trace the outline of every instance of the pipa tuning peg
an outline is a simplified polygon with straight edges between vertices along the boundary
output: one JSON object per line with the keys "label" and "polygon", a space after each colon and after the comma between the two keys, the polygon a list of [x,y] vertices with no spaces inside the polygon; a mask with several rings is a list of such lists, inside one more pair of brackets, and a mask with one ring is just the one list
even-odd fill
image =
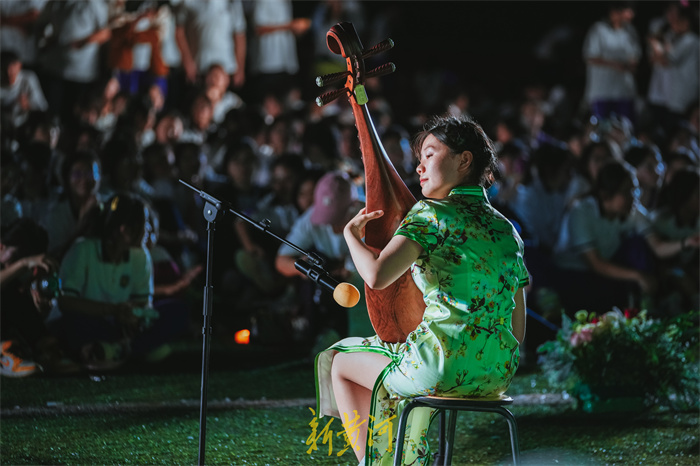
{"label": "pipa tuning peg", "polygon": [[342,88],[337,90],[336,90],[325,93],[320,96],[316,98],[316,104],[321,107],[335,100],[343,95],[347,95],[347,88]]}
{"label": "pipa tuning peg", "polygon": [[316,78],[316,83],[318,87],[324,87],[345,79],[351,74],[349,71],[342,71],[344,72],[333,73],[325,75],[320,76]]}
{"label": "pipa tuning peg", "polygon": [[369,78],[383,76],[392,73],[396,70],[395,64],[391,62],[373,69],[366,73],[366,78]]}
{"label": "pipa tuning peg", "polygon": [[361,58],[364,59],[393,48],[394,44],[393,39],[386,39],[373,47],[367,50],[362,53]]}

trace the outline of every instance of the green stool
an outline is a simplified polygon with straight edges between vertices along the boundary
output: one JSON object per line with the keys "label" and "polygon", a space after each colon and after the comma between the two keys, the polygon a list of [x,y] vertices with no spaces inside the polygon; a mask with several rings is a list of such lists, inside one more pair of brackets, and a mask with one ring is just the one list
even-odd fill
{"label": "green stool", "polygon": [[[509,428],[513,461],[514,465],[519,464],[520,458],[517,424],[514,416],[505,406],[513,404],[513,399],[505,394],[499,397],[491,398],[452,398],[433,396],[422,396],[411,399],[403,411],[401,415],[397,429],[396,450],[394,460],[394,466],[400,466],[401,464],[406,425],[410,411],[415,408],[422,407],[437,409],[440,415],[439,436],[439,448],[434,465],[451,465],[454,446],[455,429],[458,411],[492,412],[503,416],[508,423]],[[445,432],[445,422],[446,413],[449,415],[447,429]]]}

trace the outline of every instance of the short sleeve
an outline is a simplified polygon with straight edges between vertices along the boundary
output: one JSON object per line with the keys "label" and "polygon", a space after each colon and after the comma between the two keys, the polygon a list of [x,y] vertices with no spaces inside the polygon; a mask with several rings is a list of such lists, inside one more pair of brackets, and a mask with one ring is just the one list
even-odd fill
{"label": "short sleeve", "polygon": [[595,244],[595,235],[594,226],[596,222],[590,208],[592,204],[584,203],[579,203],[569,211],[568,217],[565,221],[568,223],[567,230],[569,236],[568,241],[568,247],[573,251],[577,253],[581,253],[593,248]]}
{"label": "short sleeve", "polygon": [[231,28],[233,34],[246,32],[246,23],[243,6],[241,0],[233,0],[231,6],[230,12],[231,18]]}
{"label": "short sleeve", "polygon": [[427,201],[418,201],[407,214],[395,233],[395,235],[402,235],[420,244],[427,253],[429,253],[436,248],[438,242],[439,224],[435,210]]}
{"label": "short sleeve", "polygon": [[140,248],[133,248],[130,253],[133,255],[132,266],[133,288],[129,299],[135,301],[152,301],[154,287],[153,276],[153,268],[150,254],[147,250]]}
{"label": "short sleeve", "polygon": [[599,27],[596,23],[589,31],[585,38],[583,46],[583,55],[584,59],[587,59],[601,56],[601,47],[600,40]]}
{"label": "short sleeve", "polygon": [[79,238],[69,249],[66,253],[61,262],[59,273],[61,291],[63,295],[77,297],[82,297],[86,282],[86,274],[89,269],[87,264],[89,263],[88,250],[91,243]]}
{"label": "short sleeve", "polygon": [[[310,220],[310,215],[305,214],[294,222],[289,233],[286,238],[286,240],[304,250],[309,250],[314,246],[313,242],[313,238],[311,230],[312,226]],[[282,244],[278,250],[277,256],[300,256],[299,252],[286,244]]]}
{"label": "short sleeve", "polygon": [[649,215],[645,208],[640,206],[635,206],[630,214],[630,218],[632,222],[634,231],[637,234],[641,236],[645,236],[653,233],[653,226]]}

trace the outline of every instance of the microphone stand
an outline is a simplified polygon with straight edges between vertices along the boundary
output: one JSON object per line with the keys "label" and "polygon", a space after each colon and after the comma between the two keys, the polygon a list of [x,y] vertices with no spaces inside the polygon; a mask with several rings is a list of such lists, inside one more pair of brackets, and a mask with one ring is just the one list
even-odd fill
{"label": "microphone stand", "polygon": [[271,223],[268,218],[258,222],[245,215],[234,210],[230,207],[230,203],[221,201],[180,179],[181,183],[200,195],[205,202],[203,213],[204,217],[207,222],[207,248],[206,271],[203,304],[203,325],[202,332],[203,336],[202,359],[201,387],[200,394],[200,420],[198,465],[205,465],[206,420],[208,379],[210,352],[211,320],[213,296],[212,273],[215,223],[219,214],[223,209],[223,213],[229,212],[242,219],[281,242],[291,247],[309,259],[315,267],[322,267],[324,260],[316,254],[307,252],[285,239],[280,237],[269,230]]}

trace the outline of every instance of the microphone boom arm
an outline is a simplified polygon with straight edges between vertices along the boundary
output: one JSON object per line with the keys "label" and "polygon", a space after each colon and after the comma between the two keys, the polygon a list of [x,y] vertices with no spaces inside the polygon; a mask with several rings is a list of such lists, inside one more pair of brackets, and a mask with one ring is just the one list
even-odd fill
{"label": "microphone boom arm", "polygon": [[235,215],[255,227],[259,230],[264,232],[271,236],[280,242],[285,244],[303,255],[316,266],[322,267],[324,263],[323,259],[315,253],[309,253],[296,245],[270,231],[270,227],[271,223],[269,219],[264,219],[258,222],[248,216],[233,209],[229,202],[222,201],[180,179],[179,182],[186,186],[197,193],[207,202],[215,206],[217,210],[223,209]]}

